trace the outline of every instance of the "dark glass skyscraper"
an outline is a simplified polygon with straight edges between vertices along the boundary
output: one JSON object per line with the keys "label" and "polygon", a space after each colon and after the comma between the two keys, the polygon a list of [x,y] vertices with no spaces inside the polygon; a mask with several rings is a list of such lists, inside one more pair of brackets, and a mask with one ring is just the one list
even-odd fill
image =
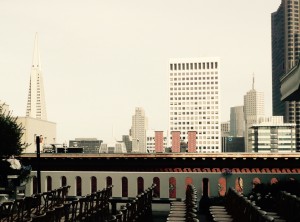
{"label": "dark glass skyscraper", "polygon": [[285,122],[292,123],[296,123],[296,148],[300,151],[300,104],[299,100],[291,102],[281,102],[280,83],[280,78],[286,73],[298,62],[299,58],[300,49],[299,18],[299,4],[300,0],[282,0],[281,4],[276,12],[272,13],[272,89],[273,111],[273,115],[276,116],[280,115],[285,117]]}

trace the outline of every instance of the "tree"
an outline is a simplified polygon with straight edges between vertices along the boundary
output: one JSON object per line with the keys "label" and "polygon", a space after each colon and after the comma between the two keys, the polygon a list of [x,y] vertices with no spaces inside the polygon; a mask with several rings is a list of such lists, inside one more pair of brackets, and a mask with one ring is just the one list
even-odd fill
{"label": "tree", "polygon": [[17,156],[20,155],[27,145],[26,143],[22,143],[21,140],[23,133],[24,129],[22,125],[17,123],[17,117],[13,117],[10,112],[4,112],[3,106],[4,105],[0,106],[0,157],[1,159],[6,158],[13,155]]}
{"label": "tree", "polygon": [[9,162],[7,160],[15,156],[19,156],[26,147],[27,145],[26,143],[22,143],[21,140],[23,133],[24,129],[22,125],[17,123],[17,117],[13,117],[10,112],[5,112],[3,106],[4,105],[0,105],[0,187],[7,187],[8,185],[7,175],[12,174],[16,174],[21,175],[20,180],[26,180],[30,174],[31,166],[28,169],[24,166],[21,167],[21,169],[17,170],[12,169]]}

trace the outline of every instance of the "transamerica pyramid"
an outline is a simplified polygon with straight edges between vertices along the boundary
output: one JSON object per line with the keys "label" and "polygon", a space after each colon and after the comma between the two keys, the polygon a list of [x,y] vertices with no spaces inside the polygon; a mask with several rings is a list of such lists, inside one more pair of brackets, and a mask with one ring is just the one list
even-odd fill
{"label": "transamerica pyramid", "polygon": [[30,80],[29,90],[27,104],[26,117],[29,117],[43,120],[47,120],[46,106],[45,101],[45,96],[43,83],[43,79],[41,67],[39,51],[38,44],[38,34],[36,33],[34,45],[33,60],[31,69]]}

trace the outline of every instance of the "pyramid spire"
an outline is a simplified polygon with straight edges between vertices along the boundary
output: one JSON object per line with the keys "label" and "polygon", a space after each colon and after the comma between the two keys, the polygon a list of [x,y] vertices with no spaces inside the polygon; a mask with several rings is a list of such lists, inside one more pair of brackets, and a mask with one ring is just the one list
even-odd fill
{"label": "pyramid spire", "polygon": [[40,68],[41,69],[40,57],[38,43],[38,34],[37,32],[35,36],[34,49],[33,56],[32,67],[36,68]]}
{"label": "pyramid spire", "polygon": [[44,90],[43,82],[43,78],[41,68],[40,58],[38,44],[38,35],[36,32],[34,46],[33,59],[30,76],[30,81],[28,97],[27,104],[26,116],[28,117],[40,119],[45,120],[47,120],[46,108]]}
{"label": "pyramid spire", "polygon": [[252,90],[255,90],[254,85],[255,87],[254,83],[255,85],[255,76],[253,72],[253,74],[252,86]]}

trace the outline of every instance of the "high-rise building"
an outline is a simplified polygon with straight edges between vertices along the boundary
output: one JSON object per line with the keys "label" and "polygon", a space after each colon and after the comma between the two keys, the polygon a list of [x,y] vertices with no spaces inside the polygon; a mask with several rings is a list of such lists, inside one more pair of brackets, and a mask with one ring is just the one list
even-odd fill
{"label": "high-rise building", "polygon": [[169,132],[179,131],[181,143],[188,143],[188,131],[197,131],[196,151],[205,153],[208,152],[221,152],[220,118],[220,106],[219,92],[220,87],[219,72],[220,63],[218,58],[188,58],[184,59],[170,59],[169,64]]}
{"label": "high-rise building", "polygon": [[139,107],[138,106],[135,110],[135,114],[132,117],[132,125],[131,129],[132,145],[132,152],[138,152],[145,153],[146,151],[146,132],[148,123],[147,118],[145,115],[145,112],[143,108]]}
{"label": "high-rise building", "polygon": [[296,123],[296,146],[299,151],[300,147],[300,100],[289,102],[281,102],[280,83],[280,78],[292,68],[298,62],[300,50],[299,43],[300,45],[300,28],[299,21],[300,17],[299,13],[300,5],[300,0],[282,0],[280,5],[276,12],[272,13],[271,20],[272,18],[272,90],[273,112],[273,116],[284,116],[287,123]]}
{"label": "high-rise building", "polygon": [[244,110],[243,112],[244,107],[242,106],[238,106],[234,107],[231,107],[230,112],[230,136],[235,137],[244,137],[245,124],[244,119]]}
{"label": "high-rise building", "polygon": [[48,144],[56,144],[56,123],[47,121],[46,107],[45,100],[43,82],[40,59],[38,44],[38,35],[36,34],[35,38],[34,47],[33,60],[31,69],[29,90],[26,113],[26,117],[18,117],[17,121],[23,125],[24,129],[24,133],[22,137],[22,142],[29,144],[24,151],[26,153],[36,153],[36,147],[35,140],[36,136],[42,135],[43,139],[41,142],[41,147]]}
{"label": "high-rise building", "polygon": [[251,144],[249,144],[248,139],[248,135],[249,129],[252,125],[257,123],[259,122],[259,118],[264,117],[264,94],[261,92],[257,92],[254,88],[254,76],[253,78],[252,89],[249,91],[247,93],[244,97],[244,109],[245,129],[245,151],[247,152],[251,152]]}
{"label": "high-rise building", "polygon": [[34,49],[32,67],[31,66],[30,82],[28,98],[27,103],[26,117],[29,117],[43,120],[47,120],[46,106],[45,101],[45,96],[44,92],[43,79],[41,67],[39,50],[38,43],[38,34],[36,34],[35,38]]}

